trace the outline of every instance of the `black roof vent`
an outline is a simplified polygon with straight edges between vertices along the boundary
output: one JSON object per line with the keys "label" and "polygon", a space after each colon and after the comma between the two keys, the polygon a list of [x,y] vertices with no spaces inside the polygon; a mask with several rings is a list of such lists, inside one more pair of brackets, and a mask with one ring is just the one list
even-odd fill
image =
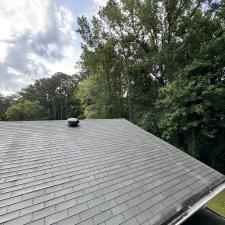
{"label": "black roof vent", "polygon": [[70,127],[74,127],[78,126],[79,122],[79,119],[75,118],[70,118],[68,119],[67,120],[67,125]]}

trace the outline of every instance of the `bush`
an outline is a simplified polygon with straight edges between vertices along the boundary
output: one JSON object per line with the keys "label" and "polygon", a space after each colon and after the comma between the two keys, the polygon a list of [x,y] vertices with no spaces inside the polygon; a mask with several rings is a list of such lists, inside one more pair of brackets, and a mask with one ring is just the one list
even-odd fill
{"label": "bush", "polygon": [[19,103],[8,108],[6,112],[6,119],[9,120],[13,121],[28,120],[38,120],[43,119],[45,118],[45,114],[44,107],[40,105],[41,104],[37,101],[31,102],[33,101],[31,101],[26,100]]}

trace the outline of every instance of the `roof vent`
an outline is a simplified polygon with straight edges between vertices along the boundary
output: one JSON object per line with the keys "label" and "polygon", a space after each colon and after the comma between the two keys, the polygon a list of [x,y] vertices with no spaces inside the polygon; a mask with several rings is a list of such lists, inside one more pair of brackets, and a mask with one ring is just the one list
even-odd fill
{"label": "roof vent", "polygon": [[67,120],[67,125],[70,127],[74,127],[78,126],[79,122],[79,119],[75,118],[70,118],[68,119]]}

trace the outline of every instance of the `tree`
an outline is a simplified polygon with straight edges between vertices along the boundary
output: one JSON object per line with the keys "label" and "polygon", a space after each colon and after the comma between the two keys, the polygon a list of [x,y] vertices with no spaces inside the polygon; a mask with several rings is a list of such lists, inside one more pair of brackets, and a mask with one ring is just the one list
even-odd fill
{"label": "tree", "polygon": [[4,108],[6,108],[5,105],[4,97],[1,95],[0,96],[0,120],[2,120],[4,116],[5,112],[6,109]]}
{"label": "tree", "polygon": [[224,106],[225,56],[224,47],[225,39],[224,0],[219,2],[199,0],[171,0],[167,1],[155,0],[109,0],[105,7],[101,8],[97,17],[93,17],[90,23],[86,17],[78,17],[78,27],[77,32],[82,36],[82,54],[80,64],[82,69],[81,74],[85,74],[75,95],[81,101],[86,117],[104,118],[125,117],[149,131],[179,147],[190,154],[219,170],[225,172],[225,160],[224,121],[225,115]]}
{"label": "tree", "polygon": [[[186,67],[180,70],[176,78],[172,82],[162,89],[162,97],[158,103],[161,113],[159,124],[162,130],[162,137],[167,140],[180,147],[193,156],[221,171],[225,173],[225,141],[224,137],[225,133],[225,75],[224,71],[225,65],[225,55],[223,50],[225,47],[225,32],[219,17],[215,16],[210,12],[203,13],[198,12],[195,17],[192,24],[189,27],[190,30],[186,36],[181,52],[188,52],[188,48],[193,51],[189,56],[189,60],[186,60]],[[198,35],[198,39],[194,38]]]}
{"label": "tree", "polygon": [[6,116],[5,114],[7,109],[16,101],[16,97],[15,95],[9,96],[4,96],[0,94],[0,120],[4,120],[6,119],[5,116]]}
{"label": "tree", "polygon": [[[82,107],[84,108],[84,116],[88,118],[105,118],[106,116],[106,111],[104,108],[104,104],[102,104],[104,97],[105,96],[100,96],[101,92],[99,91],[99,87],[97,90],[96,87],[98,84],[100,84],[96,78],[97,77],[91,77],[86,80],[84,80],[80,83],[79,88],[76,92],[75,90],[75,96],[80,99]],[[104,94],[104,92],[101,93]]]}
{"label": "tree", "polygon": [[26,100],[23,101],[18,103],[8,108],[6,112],[6,119],[9,120],[17,121],[22,120],[37,120],[44,119],[45,117],[45,111],[43,105],[42,107],[38,101],[35,101],[33,102]]}
{"label": "tree", "polygon": [[[120,93],[119,99],[121,111],[121,115],[123,115],[133,122],[138,122],[148,111],[150,107],[154,107],[154,103],[157,99],[159,88],[163,86],[168,82],[173,79],[176,73],[180,68],[185,66],[185,61],[179,59],[181,55],[177,50],[183,43],[183,33],[188,27],[192,19],[201,8],[203,0],[188,0],[170,1],[148,0],[144,1],[130,0],[109,0],[106,6],[101,9],[98,14],[98,18],[94,17],[89,24],[87,18],[83,17],[78,17],[78,27],[77,31],[81,36],[83,40],[82,46],[83,52],[81,59],[82,68],[85,69],[86,79],[91,76],[105,77],[106,84],[104,89],[105,95],[108,99],[104,108],[113,108],[115,103],[110,102],[117,93]],[[120,80],[119,85],[111,87],[115,80]],[[114,116],[113,110],[107,114],[102,114]],[[101,89],[96,86],[96,91]],[[113,62],[112,66],[109,62]],[[118,105],[114,107],[118,108]]]}
{"label": "tree", "polygon": [[80,110],[80,105],[79,100],[73,97],[73,90],[78,86],[79,77],[75,76],[76,75],[71,76],[63,73],[58,72],[51,77],[38,80],[32,85],[30,85],[22,90],[19,94],[22,100],[39,101],[44,108],[47,113],[47,119],[66,119],[69,117],[77,117],[82,113]]}
{"label": "tree", "polygon": [[[116,44],[114,40],[107,35],[105,42],[100,35],[104,35],[101,30],[101,23],[97,18],[93,17],[93,28],[91,29],[85,17],[78,18],[79,27],[77,31],[80,33],[85,41],[85,44],[82,45],[83,53],[81,57],[81,61],[82,67],[85,72],[81,71],[86,74],[86,82],[81,82],[78,93],[75,90],[75,95],[85,104],[83,105],[86,116],[91,117],[95,115],[99,118],[120,117],[123,115],[124,107],[122,100],[123,91],[122,88],[123,82],[120,74],[121,64],[117,57],[117,54],[115,50],[115,46]],[[93,94],[88,94],[85,90],[89,90],[94,90],[90,92]],[[90,101],[90,95],[92,96],[92,101]],[[93,113],[90,111],[93,110]],[[92,50],[94,47],[94,51]]]}

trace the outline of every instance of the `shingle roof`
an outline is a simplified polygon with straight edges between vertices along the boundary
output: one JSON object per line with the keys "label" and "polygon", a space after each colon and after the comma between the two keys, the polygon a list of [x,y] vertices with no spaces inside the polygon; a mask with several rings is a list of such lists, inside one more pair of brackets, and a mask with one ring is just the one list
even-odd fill
{"label": "shingle roof", "polygon": [[4,122],[0,122],[0,224],[7,225],[76,225],[120,225],[147,225],[162,224],[187,206],[193,203],[202,195],[225,180],[223,175],[191,157],[174,147],[123,119],[114,120],[82,120],[79,127],[73,128],[67,127],[65,121]]}

